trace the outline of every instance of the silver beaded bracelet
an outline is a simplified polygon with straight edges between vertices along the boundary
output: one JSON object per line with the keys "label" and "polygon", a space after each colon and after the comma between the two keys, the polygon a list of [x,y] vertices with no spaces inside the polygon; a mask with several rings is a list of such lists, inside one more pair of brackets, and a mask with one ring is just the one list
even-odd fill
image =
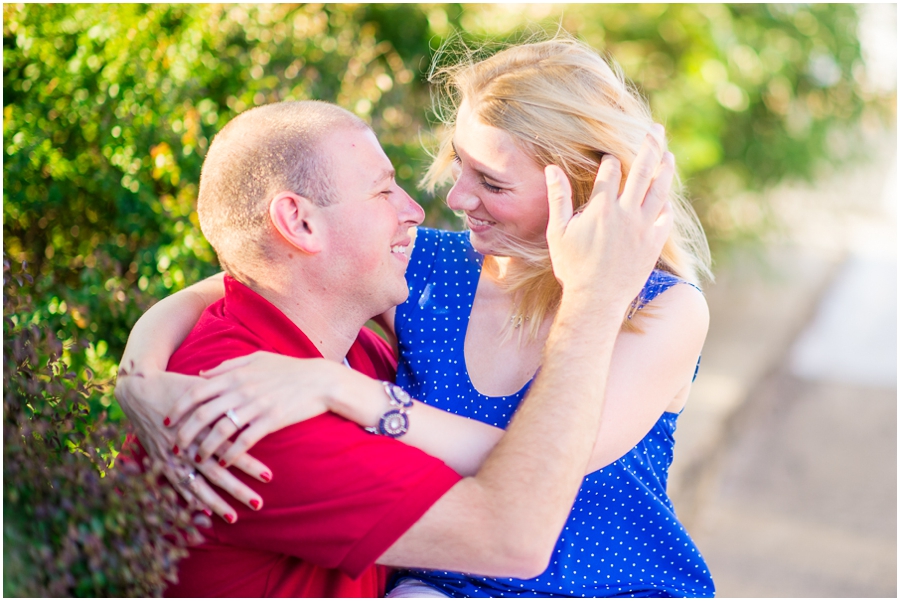
{"label": "silver beaded bracelet", "polygon": [[382,414],[376,427],[370,427],[364,428],[369,432],[394,438],[398,438],[409,431],[409,417],[407,413],[413,406],[413,400],[407,392],[394,383],[383,381],[381,382],[388,397],[390,408]]}

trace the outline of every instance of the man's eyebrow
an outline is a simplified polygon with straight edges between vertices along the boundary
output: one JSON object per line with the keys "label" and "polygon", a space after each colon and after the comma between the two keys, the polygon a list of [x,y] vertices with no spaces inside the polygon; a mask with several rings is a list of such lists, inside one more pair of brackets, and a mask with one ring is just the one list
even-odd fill
{"label": "man's eyebrow", "polygon": [[395,169],[391,168],[389,169],[384,169],[379,176],[375,179],[372,187],[375,188],[379,187],[387,180],[394,180],[396,173]]}
{"label": "man's eyebrow", "polygon": [[[472,166],[473,170],[483,177],[490,179],[497,183],[506,186],[512,185],[504,179],[482,168]],[[451,140],[451,146],[454,154],[459,156],[454,142]]]}

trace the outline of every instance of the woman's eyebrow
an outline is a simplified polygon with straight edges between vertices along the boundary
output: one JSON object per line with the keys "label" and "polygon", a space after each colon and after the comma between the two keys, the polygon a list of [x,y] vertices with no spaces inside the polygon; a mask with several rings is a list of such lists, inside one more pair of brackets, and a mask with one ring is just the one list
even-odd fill
{"label": "woman's eyebrow", "polygon": [[[477,173],[483,177],[490,179],[499,184],[506,186],[511,186],[511,184],[502,178],[494,174],[479,167],[472,167]],[[451,146],[455,155],[459,156],[459,155],[454,142],[451,141]]]}

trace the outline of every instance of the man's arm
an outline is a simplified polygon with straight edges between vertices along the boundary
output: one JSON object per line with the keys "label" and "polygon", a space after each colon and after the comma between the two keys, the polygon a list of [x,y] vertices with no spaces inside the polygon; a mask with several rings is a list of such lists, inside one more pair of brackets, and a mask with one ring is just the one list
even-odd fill
{"label": "man's arm", "polygon": [[442,569],[498,576],[534,577],[544,571],[586,469],[603,406],[603,394],[614,342],[625,307],[600,310],[585,303],[563,301],[546,346],[543,368],[504,435],[475,476],[463,479],[429,509],[424,516],[380,558],[379,563],[387,565]]}
{"label": "man's arm", "polygon": [[578,217],[572,218],[570,187],[558,167],[547,167],[550,213],[548,237],[555,273],[563,285],[563,297],[546,345],[541,372],[503,437],[475,476],[463,479],[446,493],[378,561],[383,564],[452,570],[499,576],[533,577],[544,571],[581,483],[598,430],[614,344],[629,301],[636,296],[656,260],[671,225],[671,211],[666,202],[675,164],[667,152],[656,180],[652,180],[659,152],[645,144],[633,167],[622,196],[617,198],[620,169],[618,160],[605,156],[598,175],[594,199]]}

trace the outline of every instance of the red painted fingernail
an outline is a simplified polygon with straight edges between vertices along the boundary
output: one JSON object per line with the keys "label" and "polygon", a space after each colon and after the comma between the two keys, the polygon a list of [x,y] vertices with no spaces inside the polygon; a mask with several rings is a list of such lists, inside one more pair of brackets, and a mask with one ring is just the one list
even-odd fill
{"label": "red painted fingernail", "polygon": [[164,426],[169,426],[171,423],[171,421],[169,417],[165,417],[164,422],[163,420]]}
{"label": "red painted fingernail", "polygon": [[218,462],[221,467],[226,467],[226,464],[225,460],[221,459],[220,458],[219,462]]}
{"label": "red painted fingernail", "polygon": [[202,460],[201,455],[200,457],[199,453],[194,455],[194,460],[196,463],[200,463]]}
{"label": "red painted fingernail", "polygon": [[272,477],[270,473],[268,472],[264,472],[260,474],[260,478],[265,482],[270,482]]}
{"label": "red painted fingernail", "polygon": [[176,444],[173,448],[173,453],[176,455],[180,454],[179,453],[179,448]]}
{"label": "red painted fingernail", "polygon": [[212,511],[208,509],[204,508],[202,511],[209,517],[213,516],[212,515]]}
{"label": "red painted fingernail", "polygon": [[234,515],[229,513],[224,516],[224,519],[229,523],[234,523],[236,519]]}
{"label": "red painted fingernail", "polygon": [[249,501],[249,503],[254,510],[259,510],[261,505],[260,501],[256,499],[253,499]]}

